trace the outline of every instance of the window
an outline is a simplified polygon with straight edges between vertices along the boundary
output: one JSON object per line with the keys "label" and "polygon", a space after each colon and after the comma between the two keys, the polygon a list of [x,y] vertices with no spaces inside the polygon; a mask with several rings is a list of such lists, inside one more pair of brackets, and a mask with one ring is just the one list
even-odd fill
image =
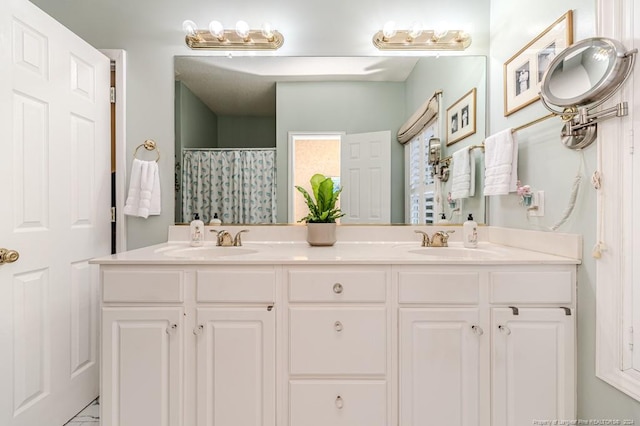
{"label": "window", "polygon": [[435,125],[432,125],[419,134],[412,140],[405,145],[407,178],[408,181],[406,199],[407,197],[407,222],[411,224],[434,224],[436,216],[436,205],[435,201],[436,183],[432,174],[432,167],[428,163],[428,151],[429,139],[434,136]]}

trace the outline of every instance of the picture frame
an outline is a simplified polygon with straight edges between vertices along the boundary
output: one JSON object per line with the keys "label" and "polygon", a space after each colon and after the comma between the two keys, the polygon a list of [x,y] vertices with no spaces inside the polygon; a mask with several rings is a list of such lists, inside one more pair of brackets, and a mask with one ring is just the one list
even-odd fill
{"label": "picture frame", "polygon": [[476,133],[476,95],[477,89],[473,88],[450,106],[446,111],[447,129],[447,134],[446,145],[448,146],[457,142],[475,133]]}
{"label": "picture frame", "polygon": [[539,100],[539,95],[543,77],[550,63],[557,54],[573,43],[573,12],[569,10],[508,60],[504,65],[504,88],[504,113],[505,117]]}

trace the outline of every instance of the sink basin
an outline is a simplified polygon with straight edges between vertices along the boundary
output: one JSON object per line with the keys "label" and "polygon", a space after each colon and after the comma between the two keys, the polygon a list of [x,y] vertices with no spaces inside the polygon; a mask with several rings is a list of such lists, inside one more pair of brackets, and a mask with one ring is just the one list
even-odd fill
{"label": "sink basin", "polygon": [[409,250],[410,253],[427,256],[431,256],[445,258],[483,259],[503,257],[503,255],[493,250],[489,250],[478,248],[450,247],[423,247]]}
{"label": "sink basin", "polygon": [[216,246],[210,247],[193,247],[170,250],[162,252],[164,255],[172,257],[186,258],[209,259],[224,257],[237,256],[252,254],[258,252],[258,250],[244,247],[220,247]]}

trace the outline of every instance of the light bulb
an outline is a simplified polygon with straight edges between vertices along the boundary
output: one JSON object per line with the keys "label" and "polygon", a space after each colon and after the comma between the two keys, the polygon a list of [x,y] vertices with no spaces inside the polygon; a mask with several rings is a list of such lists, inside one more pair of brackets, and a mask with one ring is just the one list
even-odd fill
{"label": "light bulb", "polygon": [[189,20],[185,20],[182,25],[183,30],[187,36],[195,36],[197,32],[197,24],[193,21]]}
{"label": "light bulb", "polygon": [[397,32],[395,27],[396,23],[393,21],[389,21],[384,24],[382,32],[385,39],[387,39],[391,38],[396,35]]}
{"label": "light bulb", "polygon": [[238,36],[245,40],[248,38],[250,30],[249,24],[246,21],[240,20],[238,21],[237,21],[235,29]]}
{"label": "light bulb", "polygon": [[412,25],[410,30],[408,34],[411,39],[415,39],[421,35],[423,31],[423,27],[421,23],[419,22],[414,22]]}
{"label": "light bulb", "polygon": [[274,31],[270,23],[266,22],[262,24],[261,31],[262,34],[267,40],[272,41],[274,37]]}
{"label": "light bulb", "polygon": [[435,39],[437,40],[442,38],[447,35],[448,31],[449,32],[447,28],[448,28],[446,23],[439,23],[439,24],[435,26],[433,31]]}
{"label": "light bulb", "polygon": [[224,39],[224,28],[221,22],[217,21],[211,21],[209,25],[209,30],[212,35],[220,40]]}

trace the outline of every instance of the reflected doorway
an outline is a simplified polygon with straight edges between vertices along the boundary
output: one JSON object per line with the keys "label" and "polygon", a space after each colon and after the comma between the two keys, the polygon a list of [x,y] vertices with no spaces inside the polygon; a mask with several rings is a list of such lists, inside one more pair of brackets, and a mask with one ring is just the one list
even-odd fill
{"label": "reflected doorway", "polygon": [[[294,188],[298,186],[304,187],[311,195],[312,191],[309,181],[314,174],[320,173],[333,179],[335,188],[340,187],[340,166],[341,138],[344,133],[291,133],[289,138],[290,142],[289,151],[290,155],[289,174],[289,206],[288,219],[289,223],[296,222],[308,214],[308,208],[302,195]],[[339,208],[339,199],[337,205]]]}

